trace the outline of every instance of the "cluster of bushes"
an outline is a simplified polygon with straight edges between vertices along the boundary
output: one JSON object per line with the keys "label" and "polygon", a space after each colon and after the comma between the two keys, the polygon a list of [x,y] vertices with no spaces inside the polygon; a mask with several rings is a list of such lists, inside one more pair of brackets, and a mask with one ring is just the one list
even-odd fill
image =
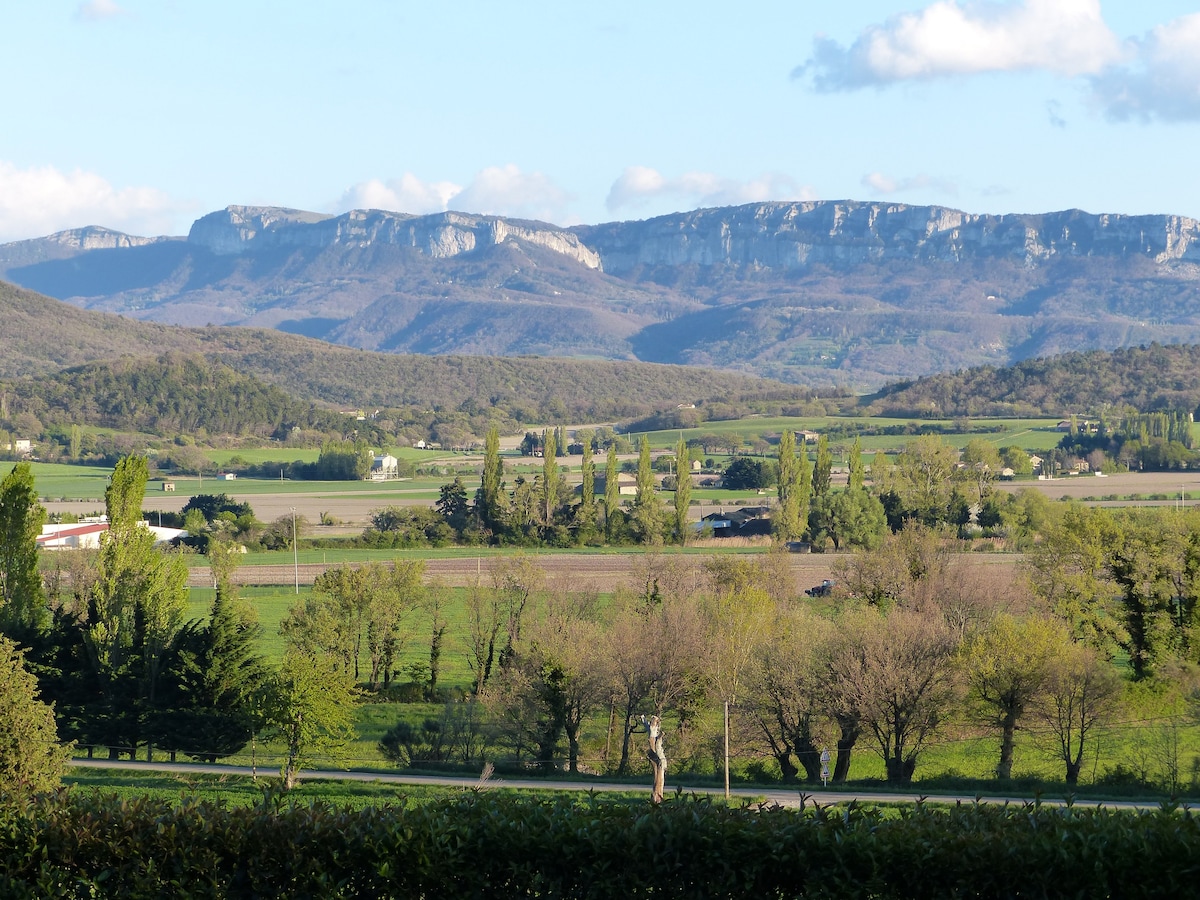
{"label": "cluster of bushes", "polygon": [[7,897],[158,896],[483,897],[809,897],[813,898],[1090,897],[1148,898],[1190,896],[1200,872],[1200,827],[1192,815],[1168,809],[1142,815],[1096,810],[977,806],[937,809],[920,806],[891,814],[857,808],[790,810],[774,807],[728,809],[703,800],[676,798],[657,807],[598,798],[548,800],[473,792],[418,807],[384,806],[354,811],[322,805],[291,805],[269,797],[256,806],[236,808],[203,801],[126,800],[66,793],[0,807],[0,893]]}

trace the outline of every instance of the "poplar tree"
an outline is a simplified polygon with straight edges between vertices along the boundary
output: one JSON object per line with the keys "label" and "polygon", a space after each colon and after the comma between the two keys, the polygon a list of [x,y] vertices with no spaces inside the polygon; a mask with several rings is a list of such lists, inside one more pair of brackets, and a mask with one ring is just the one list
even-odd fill
{"label": "poplar tree", "polygon": [[851,449],[848,462],[849,476],[848,486],[850,490],[858,490],[864,488],[865,476],[865,467],[862,456],[860,439],[856,436]]}
{"label": "poplar tree", "polygon": [[555,431],[550,429],[544,436],[543,457],[542,498],[542,512],[543,524],[548,528],[553,526],[555,513],[558,505],[561,478],[556,457],[557,441]]}
{"label": "poplar tree", "polygon": [[640,445],[633,516],[639,539],[642,543],[659,543],[662,537],[661,505],[654,491],[654,481],[648,437],[643,434]]}
{"label": "poplar tree", "polygon": [[606,461],[604,501],[605,523],[604,522],[606,540],[610,541],[614,540],[616,532],[616,524],[613,519],[619,508],[619,475],[617,453],[614,444],[609,446]]}
{"label": "poplar tree", "polygon": [[813,468],[812,483],[812,494],[818,498],[828,493],[831,483],[832,455],[829,449],[827,436],[823,434],[818,437],[816,461]]}
{"label": "poplar tree", "polygon": [[37,540],[45,520],[45,510],[38,501],[30,463],[24,462],[16,464],[0,484],[0,631],[18,641],[26,644],[46,627],[47,611],[42,581],[37,565]]}
{"label": "poplar tree", "polygon": [[799,464],[796,457],[794,434],[789,430],[784,430],[781,436],[778,454],[778,493],[779,505],[774,517],[773,528],[778,540],[786,542],[800,539],[805,528],[799,514],[800,503],[799,490]]}
{"label": "poplar tree", "polygon": [[681,435],[676,450],[676,487],[674,500],[675,518],[675,529],[678,541],[681,545],[686,544],[689,534],[688,516],[690,501],[691,481],[689,451],[687,446]]}
{"label": "poplar tree", "polygon": [[479,518],[483,526],[494,531],[498,529],[502,523],[503,473],[503,462],[500,455],[498,427],[492,426],[488,431],[485,438],[485,451],[481,486],[476,505]]}
{"label": "poplar tree", "polygon": [[582,460],[581,465],[582,473],[581,500],[578,513],[578,521],[581,526],[589,528],[595,524],[595,463],[593,459],[590,436],[585,436],[582,445]]}
{"label": "poplar tree", "polygon": [[813,488],[813,474],[805,442],[801,442],[800,451],[797,457],[797,520],[802,534],[807,531]]}
{"label": "poplar tree", "polygon": [[95,686],[103,701],[85,712],[92,723],[86,729],[93,741],[108,745],[112,758],[122,751],[131,753],[144,739],[147,720],[159,702],[158,689],[185,612],[188,570],[181,557],[168,557],[155,547],[155,535],[141,524],[141,506],[149,470],[144,456],[127,456],[117,463],[105,496],[110,529],[103,538],[98,559],[96,582],[90,594],[87,621],[81,623]]}

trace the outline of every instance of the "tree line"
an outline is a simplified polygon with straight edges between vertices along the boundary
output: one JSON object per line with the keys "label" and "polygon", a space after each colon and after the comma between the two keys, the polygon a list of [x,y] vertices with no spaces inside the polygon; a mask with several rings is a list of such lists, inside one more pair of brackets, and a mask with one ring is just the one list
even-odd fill
{"label": "tree line", "polygon": [[[713,714],[728,702],[735,720],[733,759],[766,767],[786,780],[819,778],[822,747],[834,750],[833,780],[846,780],[856,751],[867,748],[879,755],[889,780],[906,784],[932,740],[969,732],[995,736],[997,778],[1012,776],[1019,732],[1035,731],[1074,784],[1101,731],[1129,701],[1167,716],[1152,742],[1155,778],[1178,789],[1186,775],[1186,753],[1178,744],[1180,718],[1197,698],[1200,511],[1163,509],[1103,510],[1072,504],[1022,506],[1033,534],[1024,581],[999,581],[952,550],[954,530],[913,519],[837,561],[834,597],[811,603],[795,596],[785,554],[712,558],[698,571],[685,556],[647,554],[633,584],[610,599],[547,582],[529,557],[509,558],[468,591],[465,620],[451,631],[445,591],[425,583],[420,562],[331,568],[291,611],[281,628],[288,648],[280,666],[269,666],[257,651],[258,625],[232,583],[238,554],[222,540],[208,548],[215,593],[207,621],[183,621],[186,573],[180,557],[161,551],[139,521],[146,471],[144,458],[129,457],[117,467],[105,499],[111,527],[98,551],[56,552],[44,574],[37,569],[36,537],[44,518],[27,464],[16,465],[0,485],[0,633],[36,680],[41,699],[51,701],[59,735],[110,755],[178,753],[210,760],[238,752],[258,734],[278,738],[286,748],[288,781],[311,753],[344,745],[351,735],[355,694],[363,690],[447,702],[440,717],[397,724],[381,741],[381,752],[401,763],[522,759],[546,769],[601,767],[624,775],[636,767],[634,744],[646,716],[668,722],[671,759],[702,770],[715,766]],[[458,691],[446,689],[441,671],[450,652],[467,662],[471,677]],[[825,460],[809,468],[793,453],[799,472],[781,474],[781,486],[824,482]],[[493,469],[480,487],[481,503],[499,495],[502,472]],[[804,490],[780,499],[781,523]],[[862,489],[857,464],[844,494]]]}
{"label": "tree line", "polygon": [[862,399],[861,404],[870,414],[922,419],[959,416],[1065,416],[1075,413],[1099,414],[1105,410],[1116,416],[1126,411],[1161,412],[1172,410],[1195,411],[1200,405],[1200,345],[1164,345],[1152,343],[1147,346],[1065,353],[1057,356],[1025,360],[1008,367],[983,366],[901,382]]}

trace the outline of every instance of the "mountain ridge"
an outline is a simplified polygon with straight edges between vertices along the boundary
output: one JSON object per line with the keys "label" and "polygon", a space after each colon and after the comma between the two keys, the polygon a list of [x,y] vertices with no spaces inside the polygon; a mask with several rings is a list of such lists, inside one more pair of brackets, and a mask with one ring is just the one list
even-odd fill
{"label": "mountain ridge", "polygon": [[632,359],[732,369],[802,383],[872,389],[892,381],[980,365],[1003,365],[1067,350],[1200,342],[1200,222],[1184,216],[1096,214],[1075,210],[1037,214],[980,215],[946,207],[858,201],[761,202],[691,211],[636,221],[560,227],[539,222],[453,212],[422,216],[361,209],[337,216],[276,207],[231,206],[198,219],[187,237],[121,240],[109,231],[0,245],[0,276],[79,306],[174,324],[267,326],[371,350],[438,354],[539,355]]}

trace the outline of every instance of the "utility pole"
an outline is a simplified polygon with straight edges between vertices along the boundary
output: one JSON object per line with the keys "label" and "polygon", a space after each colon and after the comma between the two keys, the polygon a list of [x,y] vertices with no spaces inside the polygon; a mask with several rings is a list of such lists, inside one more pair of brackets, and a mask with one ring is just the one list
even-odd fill
{"label": "utility pole", "polygon": [[292,519],[292,539],[294,554],[295,592],[298,596],[299,590],[298,563],[298,536],[296,526],[296,510],[293,506],[291,509]]}

